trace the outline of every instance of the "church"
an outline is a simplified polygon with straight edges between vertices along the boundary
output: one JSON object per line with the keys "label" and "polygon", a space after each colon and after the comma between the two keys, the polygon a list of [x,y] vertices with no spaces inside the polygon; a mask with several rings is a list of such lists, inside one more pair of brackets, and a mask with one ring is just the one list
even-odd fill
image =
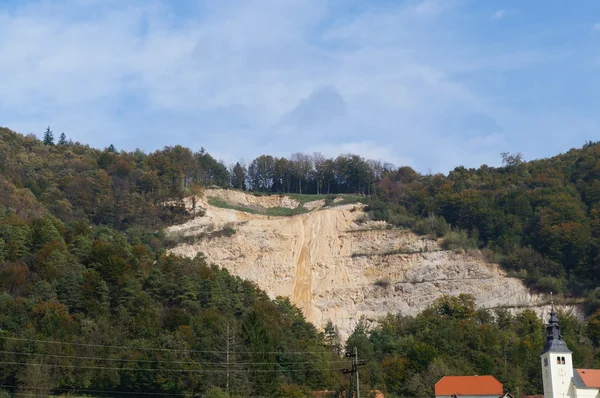
{"label": "church", "polygon": [[572,357],[572,353],[568,348],[560,332],[560,327],[555,310],[552,308],[549,322],[547,326],[547,338],[541,358],[541,362],[543,378],[544,398],[600,398],[600,370],[594,369],[573,369]]}

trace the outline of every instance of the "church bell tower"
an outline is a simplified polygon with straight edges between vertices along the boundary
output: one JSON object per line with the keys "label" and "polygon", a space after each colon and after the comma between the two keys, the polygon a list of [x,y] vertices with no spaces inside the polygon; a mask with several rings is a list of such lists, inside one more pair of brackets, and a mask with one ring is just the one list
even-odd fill
{"label": "church bell tower", "polygon": [[544,393],[544,398],[567,398],[571,397],[573,392],[572,383],[573,372],[572,353],[568,348],[560,333],[560,327],[556,313],[552,305],[549,322],[547,326],[547,338],[541,358]]}

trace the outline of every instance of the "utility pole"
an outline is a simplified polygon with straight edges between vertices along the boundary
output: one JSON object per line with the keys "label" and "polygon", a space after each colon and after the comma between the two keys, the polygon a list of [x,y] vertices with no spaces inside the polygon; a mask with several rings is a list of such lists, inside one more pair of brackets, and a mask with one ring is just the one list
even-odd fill
{"label": "utility pole", "polygon": [[351,354],[347,352],[346,357],[352,358],[352,369],[343,369],[342,373],[346,374],[350,374],[348,391],[347,398],[353,398],[353,389],[356,393],[355,398],[360,398],[359,375],[359,366],[365,366],[367,361],[358,359],[358,353],[357,348],[358,347],[354,346]]}
{"label": "utility pole", "polygon": [[227,332],[226,353],[226,391],[229,392],[229,360],[230,340],[230,333],[229,322],[227,325]]}

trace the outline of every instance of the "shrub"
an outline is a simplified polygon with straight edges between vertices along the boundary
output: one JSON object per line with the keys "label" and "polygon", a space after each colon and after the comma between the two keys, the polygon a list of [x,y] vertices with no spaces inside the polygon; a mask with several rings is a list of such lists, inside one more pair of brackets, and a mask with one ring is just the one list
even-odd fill
{"label": "shrub", "polygon": [[430,216],[424,219],[417,221],[414,225],[413,229],[417,234],[424,235],[432,235],[438,237],[438,238],[444,236],[449,233],[451,228],[450,226],[443,217],[438,217],[434,215],[430,215]]}
{"label": "shrub", "polygon": [[390,279],[388,278],[383,278],[375,281],[374,285],[383,288],[388,288],[391,283]]}
{"label": "shrub", "polygon": [[446,250],[452,250],[456,251],[461,250],[468,250],[477,248],[477,244],[473,239],[469,237],[465,231],[459,230],[451,231],[447,233],[441,243],[441,247]]}
{"label": "shrub", "polygon": [[584,305],[584,309],[587,315],[588,314],[592,314],[599,310],[600,310],[600,288],[597,288],[593,290],[587,295]]}
{"label": "shrub", "polygon": [[554,293],[560,293],[564,291],[565,283],[564,279],[546,276],[545,276],[538,279],[533,283],[533,287],[540,292],[547,293],[553,292]]}
{"label": "shrub", "polygon": [[233,223],[226,223],[221,230],[222,236],[230,237],[236,233],[236,229],[233,227]]}

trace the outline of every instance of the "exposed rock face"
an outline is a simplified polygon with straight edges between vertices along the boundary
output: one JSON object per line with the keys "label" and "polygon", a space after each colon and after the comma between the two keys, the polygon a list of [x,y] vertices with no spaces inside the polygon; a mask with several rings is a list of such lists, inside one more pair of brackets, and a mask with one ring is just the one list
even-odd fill
{"label": "exposed rock face", "polygon": [[[494,264],[487,263],[478,252],[463,254],[442,250],[435,240],[418,236],[407,230],[390,229],[382,222],[365,221],[362,204],[350,204],[321,209],[323,202],[305,204],[305,208],[317,208],[309,213],[291,217],[271,217],[209,206],[205,197],[197,200],[206,210],[206,215],[174,227],[169,231],[193,235],[231,223],[237,232],[232,236],[201,240],[193,244],[183,244],[173,249],[174,253],[191,256],[203,251],[209,261],[228,269],[231,273],[254,282],[272,297],[287,296],[302,309],[308,320],[320,328],[330,319],[339,329],[343,338],[347,336],[361,316],[376,319],[388,313],[417,314],[442,295],[473,294],[479,306],[487,308],[505,307],[509,308],[536,307],[540,310],[547,299],[530,293],[518,279],[509,278]],[[299,203],[284,197],[256,197],[239,192],[224,190],[209,190],[206,195],[215,196],[236,205],[271,207],[278,206],[296,207]]]}

